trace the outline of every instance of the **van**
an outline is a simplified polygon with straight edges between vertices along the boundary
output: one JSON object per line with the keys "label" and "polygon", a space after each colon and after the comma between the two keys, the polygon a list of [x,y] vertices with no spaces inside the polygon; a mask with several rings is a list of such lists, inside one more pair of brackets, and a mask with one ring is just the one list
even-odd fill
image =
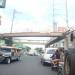
{"label": "van", "polygon": [[43,55],[41,57],[41,62],[43,65],[47,63],[47,64],[51,64],[52,56],[55,52],[57,49],[58,48],[46,48]]}

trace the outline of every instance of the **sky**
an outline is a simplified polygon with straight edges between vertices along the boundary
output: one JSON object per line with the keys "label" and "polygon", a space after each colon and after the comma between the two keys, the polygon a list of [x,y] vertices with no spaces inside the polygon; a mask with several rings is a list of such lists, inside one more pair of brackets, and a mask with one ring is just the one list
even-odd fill
{"label": "sky", "polygon": [[[11,31],[11,28],[13,15],[14,9],[15,11],[15,15],[13,23],[13,27],[12,32],[27,32],[25,31],[30,32],[30,31],[34,32],[32,31],[37,32],[35,31],[40,32],[49,32],[53,31],[53,7],[52,3],[53,5],[53,0],[6,0],[6,7],[2,9],[1,7],[0,9],[0,13],[2,17],[1,22],[2,20],[2,25],[0,25],[0,33],[7,33]],[[61,27],[63,26],[67,26],[66,23],[66,7],[65,9],[66,5],[65,4],[66,0],[54,0],[54,18],[56,23],[58,27],[61,26]],[[74,19],[75,21],[75,1],[73,0],[67,0],[68,10],[68,15],[69,27],[74,26],[75,24]]]}
{"label": "sky", "polygon": [[[13,13],[15,13],[14,16],[12,31],[13,32],[52,32],[53,30],[53,17],[54,19],[54,21],[57,27],[66,27],[67,30],[69,26],[69,30],[70,28],[74,28],[75,26],[75,0],[67,0],[68,14],[68,27],[66,24],[66,0],[54,0],[54,17],[53,16],[53,0],[6,0],[6,7],[4,8],[0,8],[0,14],[2,18],[1,17],[0,33],[10,33],[11,31],[12,21],[13,17]],[[38,37],[40,38],[35,37],[37,38],[31,37],[33,38],[28,38],[24,37],[26,38],[17,38],[20,39],[25,39],[32,40],[30,39],[34,40],[32,39],[37,40],[37,39],[40,40],[38,39],[42,40],[42,39],[46,40],[50,40],[50,38],[42,38]],[[28,46],[31,46],[33,48],[37,47],[37,46],[40,47],[42,46],[35,45],[35,46],[31,45]]]}

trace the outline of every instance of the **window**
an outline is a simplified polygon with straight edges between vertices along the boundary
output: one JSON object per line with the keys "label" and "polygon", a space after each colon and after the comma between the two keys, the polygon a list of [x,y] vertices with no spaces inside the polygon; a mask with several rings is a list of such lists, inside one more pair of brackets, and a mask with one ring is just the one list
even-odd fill
{"label": "window", "polygon": [[0,51],[9,52],[12,50],[9,48],[0,48]]}
{"label": "window", "polygon": [[54,54],[55,51],[53,50],[49,50],[48,49],[47,54]]}

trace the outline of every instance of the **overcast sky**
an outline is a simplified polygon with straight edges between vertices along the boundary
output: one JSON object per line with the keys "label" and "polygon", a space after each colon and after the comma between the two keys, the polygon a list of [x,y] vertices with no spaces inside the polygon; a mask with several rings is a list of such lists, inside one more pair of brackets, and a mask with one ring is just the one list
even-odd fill
{"label": "overcast sky", "polygon": [[[21,32],[30,31],[28,32],[33,31],[37,31],[48,32],[52,31],[53,15],[52,17],[53,13],[53,7],[52,3],[53,5],[53,0],[6,0],[6,6],[3,10],[1,7],[0,12],[0,13],[2,16],[2,25],[0,25],[0,33],[10,32],[11,28],[12,19],[14,10],[15,8],[15,16],[13,24],[13,32]],[[54,5],[55,10],[54,15],[55,13],[55,22],[56,22],[58,26],[66,26],[66,13],[65,9],[66,11],[65,4],[66,0],[54,0],[54,3],[55,7]],[[67,0],[68,2],[68,14],[69,26],[74,26],[75,24],[74,19],[75,21],[75,1],[73,0]]]}

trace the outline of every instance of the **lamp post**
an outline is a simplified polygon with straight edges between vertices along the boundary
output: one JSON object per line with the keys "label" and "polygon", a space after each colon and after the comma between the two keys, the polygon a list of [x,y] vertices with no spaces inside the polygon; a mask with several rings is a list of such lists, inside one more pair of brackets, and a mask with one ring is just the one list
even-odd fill
{"label": "lamp post", "polygon": [[55,20],[54,9],[54,0],[53,1],[53,31],[55,31]]}
{"label": "lamp post", "polygon": [[[12,19],[11,28],[10,33],[12,33],[13,26],[15,15],[15,8],[13,12]],[[10,39],[9,37],[7,41],[6,39],[6,44],[8,45],[12,45],[13,44],[12,37],[10,37]]]}
{"label": "lamp post", "polygon": [[16,14],[24,14],[21,12],[19,12],[14,9],[12,15],[12,20],[10,33],[12,33],[14,23],[15,15]]}
{"label": "lamp post", "polygon": [[13,26],[15,15],[15,10],[14,8],[12,19],[11,28],[10,33],[12,33]]}

